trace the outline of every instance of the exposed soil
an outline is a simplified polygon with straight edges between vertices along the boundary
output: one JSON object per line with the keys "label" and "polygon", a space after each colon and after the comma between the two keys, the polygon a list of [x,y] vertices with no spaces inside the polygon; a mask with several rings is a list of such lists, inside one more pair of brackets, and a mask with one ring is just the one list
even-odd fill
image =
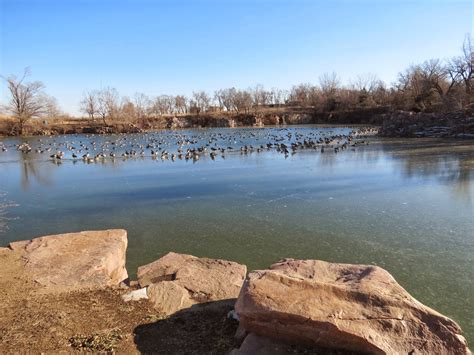
{"label": "exposed soil", "polygon": [[237,322],[227,318],[227,313],[232,307],[227,304],[210,307],[201,307],[197,310],[182,312],[166,319],[157,314],[147,300],[126,303],[119,297],[130,290],[120,288],[110,289],[63,292],[58,288],[45,289],[31,281],[23,272],[21,257],[5,248],[0,250],[0,334],[0,353],[41,352],[112,351],[130,354],[143,352],[148,353],[177,354],[228,353],[234,346],[234,335],[237,328]]}

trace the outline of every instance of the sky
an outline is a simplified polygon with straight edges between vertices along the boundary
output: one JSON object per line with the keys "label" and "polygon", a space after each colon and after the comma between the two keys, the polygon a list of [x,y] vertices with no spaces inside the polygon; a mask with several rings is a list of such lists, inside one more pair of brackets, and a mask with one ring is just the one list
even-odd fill
{"label": "sky", "polygon": [[[173,94],[191,95],[193,91],[205,90],[210,93],[219,88],[234,87],[243,89],[261,84],[268,88],[290,89],[292,85],[309,82],[316,84],[323,73],[335,71],[346,83],[360,74],[373,73],[389,84],[395,81],[398,73],[411,65],[433,58],[448,58],[459,54],[466,33],[473,33],[473,0],[467,0],[252,0],[0,0],[0,75],[21,74],[26,66],[32,70],[31,80],[40,80],[45,84],[47,93],[56,97],[63,111],[77,115],[80,98],[86,90],[114,87],[123,95],[133,97],[137,91],[148,95]],[[0,103],[5,103],[8,96],[3,83],[0,87]]]}

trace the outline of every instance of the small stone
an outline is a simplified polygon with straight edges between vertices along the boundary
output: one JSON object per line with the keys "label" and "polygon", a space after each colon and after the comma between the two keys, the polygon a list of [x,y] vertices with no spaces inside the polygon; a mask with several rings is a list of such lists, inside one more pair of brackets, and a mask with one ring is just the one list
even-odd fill
{"label": "small stone", "polygon": [[137,301],[143,299],[148,299],[147,290],[147,288],[140,288],[142,289],[135,290],[121,296],[124,301],[126,302],[133,301]]}

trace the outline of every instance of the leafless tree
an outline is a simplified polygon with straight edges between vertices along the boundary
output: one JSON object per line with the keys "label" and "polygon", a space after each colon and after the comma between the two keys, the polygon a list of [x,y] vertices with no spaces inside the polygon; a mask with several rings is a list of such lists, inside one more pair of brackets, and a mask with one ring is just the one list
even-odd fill
{"label": "leafless tree", "polygon": [[200,91],[196,92],[193,92],[193,106],[195,109],[197,114],[207,111],[210,105],[211,99],[209,95],[204,91]]}
{"label": "leafless tree", "polygon": [[57,118],[63,114],[60,109],[57,102],[56,98],[52,96],[48,95],[43,95],[43,100],[45,109],[44,110],[44,115],[45,117],[50,119],[55,118]]}
{"label": "leafless tree", "polygon": [[3,77],[7,85],[10,96],[9,102],[4,107],[5,110],[18,120],[19,134],[23,134],[24,126],[30,119],[39,117],[45,113],[46,109],[45,95],[43,91],[44,87],[43,83],[39,81],[30,82],[26,82],[26,79],[30,74],[28,67],[20,78],[15,76]]}
{"label": "leafless tree", "polygon": [[462,49],[463,55],[452,58],[448,63],[446,67],[446,71],[451,81],[450,85],[450,89],[455,87],[459,83],[463,83],[466,94],[470,95],[472,91],[473,72],[474,66],[474,49],[470,35],[467,35],[464,41]]}
{"label": "leafless tree", "polygon": [[319,77],[319,84],[323,94],[327,97],[332,97],[335,95],[340,84],[340,80],[335,72],[331,72],[333,73],[325,73]]}
{"label": "leafless tree", "polygon": [[276,88],[272,88],[269,92],[269,103],[277,106],[285,104],[285,103],[288,99],[289,93],[287,90],[284,90]]}
{"label": "leafless tree", "polygon": [[308,103],[309,99],[310,84],[308,83],[301,83],[301,84],[293,86],[290,93],[290,103],[293,104],[301,105],[305,106]]}
{"label": "leafless tree", "polygon": [[244,112],[248,114],[253,104],[252,96],[251,93],[245,90],[237,90],[233,98],[233,105],[238,113]]}
{"label": "leafless tree", "polygon": [[398,96],[403,98],[407,109],[424,110],[431,107],[435,104],[440,102],[449,89],[449,85],[446,80],[446,70],[440,59],[431,59],[419,65],[413,65],[404,72],[400,73],[396,87]]}
{"label": "leafless tree", "polygon": [[120,112],[119,95],[116,89],[107,87],[97,92],[97,96],[98,108],[97,112],[103,120],[104,125],[107,125],[107,119],[112,120],[119,118]]}
{"label": "leafless tree", "polygon": [[146,120],[147,119],[150,112],[151,101],[149,97],[146,95],[142,93],[136,93],[134,97],[134,102],[135,119],[138,121]]}
{"label": "leafless tree", "polygon": [[174,103],[175,111],[180,114],[183,114],[187,112],[188,108],[188,99],[183,95],[177,95],[174,99]]}
{"label": "leafless tree", "polygon": [[351,86],[356,90],[360,91],[364,91],[370,94],[376,91],[379,87],[383,85],[382,81],[375,75],[371,73],[367,73],[367,74],[360,75],[356,77]]}
{"label": "leafless tree", "polygon": [[175,103],[175,99],[173,96],[165,95],[161,95],[157,97],[156,97],[151,106],[151,112],[156,115],[161,116],[168,114],[170,114],[174,112]]}
{"label": "leafless tree", "polygon": [[233,86],[232,88],[222,89],[215,92],[215,98],[221,108],[221,110],[230,112],[233,111],[237,111],[236,102],[237,91]]}
{"label": "leafless tree", "polygon": [[253,106],[257,112],[259,107],[264,106],[269,102],[270,96],[268,92],[264,89],[263,85],[259,84],[252,90],[249,90],[250,93],[252,97],[252,102]]}
{"label": "leafless tree", "polygon": [[221,111],[225,111],[224,110],[228,111],[228,110],[225,104],[225,89],[219,89],[221,90],[216,90],[214,94],[214,98],[217,102]]}
{"label": "leafless tree", "polygon": [[136,122],[137,120],[137,112],[136,107],[134,103],[128,96],[124,96],[120,99],[120,103],[118,111],[117,118],[121,120],[121,121]]}
{"label": "leafless tree", "polygon": [[83,98],[80,102],[80,112],[82,112],[88,115],[91,120],[95,120],[95,115],[98,114],[98,108],[99,104],[98,103],[97,92],[95,91],[88,91],[83,94]]}

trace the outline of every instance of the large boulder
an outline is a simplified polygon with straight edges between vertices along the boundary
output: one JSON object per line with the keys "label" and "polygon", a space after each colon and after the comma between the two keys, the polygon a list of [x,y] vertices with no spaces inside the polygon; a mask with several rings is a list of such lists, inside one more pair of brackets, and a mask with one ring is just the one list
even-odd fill
{"label": "large boulder", "polygon": [[460,328],[454,321],[423,305],[402,288],[386,270],[373,266],[329,263],[317,260],[302,260],[286,259],[271,266],[269,270],[254,271],[248,275],[237,301],[235,308],[242,326],[249,332],[262,336],[290,342],[374,354],[410,354],[414,353],[445,354],[465,354],[469,352]]}
{"label": "large boulder", "polygon": [[179,310],[190,307],[195,304],[214,301],[234,299],[238,296],[246,274],[246,266],[234,262],[223,260],[203,258],[171,252],[156,261],[138,268],[138,281],[141,287],[149,286],[147,293],[149,298],[159,312],[167,315],[172,314]]}
{"label": "large boulder", "polygon": [[119,230],[89,231],[40,237],[30,240],[10,243],[10,249],[22,256],[26,274],[39,284],[50,288],[69,289],[91,288],[117,285],[128,278],[125,265],[127,242],[127,231]]}

